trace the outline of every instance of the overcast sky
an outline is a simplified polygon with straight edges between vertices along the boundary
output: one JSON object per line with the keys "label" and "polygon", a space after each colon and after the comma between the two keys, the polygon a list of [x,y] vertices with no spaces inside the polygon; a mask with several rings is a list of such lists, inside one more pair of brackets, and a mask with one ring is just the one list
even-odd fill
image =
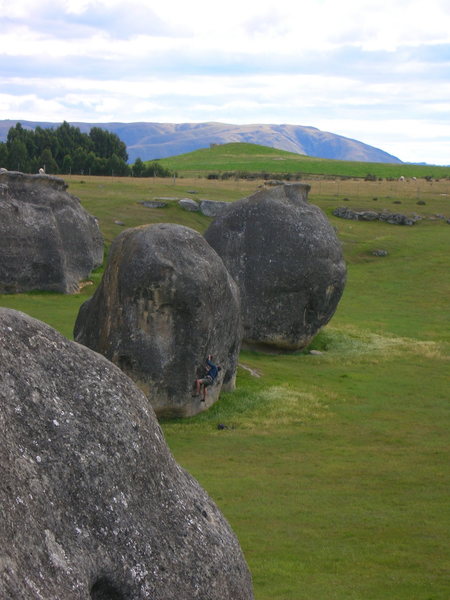
{"label": "overcast sky", "polygon": [[0,119],[100,122],[202,122],[294,124],[315,127],[374,145],[406,161],[450,164],[450,11],[448,0],[221,0],[0,0]]}

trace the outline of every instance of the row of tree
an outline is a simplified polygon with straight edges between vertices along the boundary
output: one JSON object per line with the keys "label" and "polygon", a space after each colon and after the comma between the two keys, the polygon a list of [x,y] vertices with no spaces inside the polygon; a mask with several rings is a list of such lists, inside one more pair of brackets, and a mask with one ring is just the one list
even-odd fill
{"label": "row of tree", "polygon": [[156,162],[144,163],[139,157],[133,165],[127,164],[128,156],[125,143],[115,134],[97,127],[92,127],[88,134],[64,121],[57,129],[48,129],[37,126],[34,130],[26,129],[19,123],[9,129],[6,142],[0,144],[0,166],[8,169],[31,173],[37,173],[41,167],[49,174],[80,174],[126,176],[132,175],[137,177],[154,176],[168,177],[173,174]]}

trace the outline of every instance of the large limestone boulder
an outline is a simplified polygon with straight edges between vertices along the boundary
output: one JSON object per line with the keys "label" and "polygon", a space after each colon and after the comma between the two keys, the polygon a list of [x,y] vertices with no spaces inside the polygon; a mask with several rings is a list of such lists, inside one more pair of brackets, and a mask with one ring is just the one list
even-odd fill
{"label": "large limestone boulder", "polygon": [[49,290],[64,293],[72,293],[77,291],[81,280],[86,278],[94,268],[100,265],[103,259],[103,240],[97,222],[81,205],[78,199],[66,192],[67,186],[63,180],[55,177],[43,175],[29,175],[18,172],[1,171],[0,176],[0,293],[15,293],[33,290]]}
{"label": "large limestone boulder", "polygon": [[[74,334],[76,340],[101,353],[127,373],[145,393],[159,416],[191,416],[205,409],[218,399],[221,388],[230,389],[234,387],[241,337],[239,297],[237,287],[219,257],[199,233],[187,227],[169,224],[156,224],[126,230],[116,238],[111,247],[109,258],[101,284],[92,298],[82,305],[75,325]],[[194,380],[205,373],[201,370],[209,353],[214,356],[214,362],[223,367],[214,386],[209,388],[206,402],[192,396]]]}
{"label": "large limestone boulder", "polygon": [[253,598],[250,576],[237,540],[221,513],[199,484],[175,462],[167,447],[151,406],[129,378],[105,358],[78,344],[69,341],[50,327],[19,312],[0,308],[0,416],[1,420],[0,457],[1,462],[0,497],[2,512],[0,523],[0,595],[1,599],[46,600],[172,600],[200,598],[204,600],[249,600]]}
{"label": "large limestone boulder", "polygon": [[297,350],[306,346],[322,326],[326,324],[334,313],[345,285],[346,271],[340,244],[333,228],[321,210],[316,206],[309,204],[307,198],[309,186],[302,184],[286,184],[262,190],[247,198],[234,203],[225,214],[216,218],[205,233],[205,238],[221,257],[240,289],[245,345],[258,348],[285,351]]}

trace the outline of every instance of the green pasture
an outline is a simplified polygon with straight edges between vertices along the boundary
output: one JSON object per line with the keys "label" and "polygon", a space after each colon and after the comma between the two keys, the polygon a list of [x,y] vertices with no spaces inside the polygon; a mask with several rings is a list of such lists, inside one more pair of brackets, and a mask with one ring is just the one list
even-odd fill
{"label": "green pasture", "polygon": [[386,178],[412,177],[423,178],[427,177],[440,178],[450,177],[450,167],[445,167],[397,163],[391,164],[333,160],[316,158],[253,144],[241,143],[223,144],[177,156],[161,159],[161,163],[164,167],[185,175],[205,175],[209,173],[223,174],[228,172],[241,173],[272,173],[299,174],[304,178],[310,175],[321,176],[353,177],[364,178],[369,174],[377,177]]}
{"label": "green pasture", "polygon": [[[178,462],[193,474],[216,502],[236,531],[253,576],[256,600],[447,600],[450,596],[450,535],[449,401],[450,377],[449,274],[450,226],[442,216],[450,217],[448,181],[410,183],[344,182],[339,190],[334,182],[311,180],[310,200],[324,210],[340,237],[348,267],[348,281],[336,314],[305,351],[287,355],[268,355],[247,351],[241,352],[236,391],[224,394],[211,409],[191,419],[161,422],[168,443]],[[204,232],[211,219],[183,211],[173,199],[162,209],[145,209],[140,202],[158,197],[190,197],[232,201],[255,192],[262,181],[210,181],[204,178],[151,179],[68,177],[69,189],[98,220],[108,245],[123,228],[154,222],[177,222]],[[92,294],[103,273],[100,268],[76,296],[39,293],[0,296],[0,305],[18,309],[45,321],[70,337],[80,304]],[[341,204],[357,210],[385,210],[419,214],[424,218],[412,227],[337,219],[331,212]],[[375,249],[387,250],[388,256],[373,256]],[[313,348],[322,354],[309,354]]]}

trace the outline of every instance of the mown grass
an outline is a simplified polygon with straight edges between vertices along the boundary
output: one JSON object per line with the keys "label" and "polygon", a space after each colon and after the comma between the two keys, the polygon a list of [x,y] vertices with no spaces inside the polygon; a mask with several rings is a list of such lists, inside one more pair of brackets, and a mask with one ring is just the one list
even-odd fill
{"label": "mown grass", "polygon": [[[438,212],[450,217],[449,201],[445,191],[426,194],[426,205],[417,205],[417,190],[406,185],[374,195],[370,182],[335,192],[334,182],[312,181],[310,199],[323,208],[341,238],[348,267],[348,283],[336,314],[310,345],[323,354],[266,355],[248,351],[241,352],[236,391],[224,394],[211,409],[191,419],[162,422],[166,438],[177,460],[199,480],[227,517],[238,536],[253,575],[256,600],[448,600],[450,588],[449,514],[449,386],[450,358],[449,315],[450,281],[448,265],[450,226],[442,219],[429,220]],[[181,210],[174,201],[165,209],[145,209],[138,202],[160,196],[186,196],[233,200],[253,192],[260,183],[208,181],[204,179],[151,180],[71,178],[69,188],[98,219],[108,244],[124,228],[114,223],[121,220],[127,226],[160,221],[179,222],[203,232],[210,220]],[[0,304],[20,309],[49,323],[70,337],[79,306],[92,292],[101,277],[101,269],[91,278],[93,283],[74,296],[37,293],[0,297]],[[339,220],[331,212],[345,200],[345,204],[354,209],[389,208],[393,197],[402,201],[391,209],[420,213],[425,218],[413,227]],[[389,251],[386,257],[375,257],[371,252],[379,247]],[[424,198],[428,182],[420,182],[420,192]]]}
{"label": "mown grass", "polygon": [[444,167],[423,165],[372,163],[365,162],[332,160],[310,157],[259,145],[243,143],[228,143],[160,160],[164,167],[185,175],[199,175],[209,173],[223,174],[228,172],[267,173],[283,173],[309,175],[350,177],[363,178],[370,174],[378,178],[421,177],[428,177],[439,178],[450,177],[450,167]]}

